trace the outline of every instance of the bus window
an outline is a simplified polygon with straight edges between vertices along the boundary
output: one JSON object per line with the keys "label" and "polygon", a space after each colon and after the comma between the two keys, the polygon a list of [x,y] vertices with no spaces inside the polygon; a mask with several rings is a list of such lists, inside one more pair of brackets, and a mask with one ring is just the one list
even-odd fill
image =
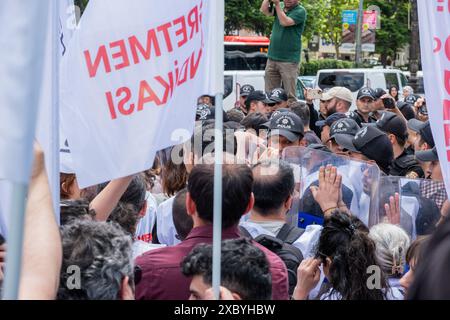
{"label": "bus window", "polygon": [[265,70],[268,58],[267,55],[268,50],[268,46],[260,45],[247,45],[225,44],[225,71],[261,71]]}
{"label": "bus window", "polygon": [[393,86],[395,86],[398,88],[400,88],[399,84],[398,79],[397,73],[384,73],[386,82],[386,88],[388,88],[388,89]]}

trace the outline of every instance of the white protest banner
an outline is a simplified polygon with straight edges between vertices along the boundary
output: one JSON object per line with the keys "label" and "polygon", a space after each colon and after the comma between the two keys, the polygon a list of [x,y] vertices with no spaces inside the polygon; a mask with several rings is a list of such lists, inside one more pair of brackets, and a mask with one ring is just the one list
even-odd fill
{"label": "white protest banner", "polygon": [[181,132],[193,131],[197,97],[209,91],[205,75],[209,70],[205,68],[208,52],[209,1],[197,0],[184,1],[166,0],[163,5],[155,5],[154,1],[140,0],[113,0],[109,1],[91,0],[82,17],[62,62],[61,104],[62,112],[62,124],[67,135],[73,160],[74,168],[81,188],[148,169],[152,166],[156,151],[181,142],[180,138]]}
{"label": "white protest banner", "polygon": [[60,127],[59,114],[59,85],[60,59],[66,52],[68,43],[76,27],[76,11],[73,0],[51,0],[51,13],[47,29],[46,48],[46,52],[44,58],[44,69],[41,82],[43,86],[40,101],[39,114],[36,131],[36,139],[40,144],[44,152],[47,172],[52,192],[55,212],[59,213],[59,176],[60,168],[59,153],[60,149],[59,134]]}
{"label": "white protest banner", "polygon": [[[35,8],[41,6],[32,0],[1,0],[0,5],[0,20],[2,24],[0,31],[0,153],[0,177],[13,182],[26,184],[29,180],[32,162],[33,140],[35,131],[41,80],[44,50],[45,32],[41,26],[46,26],[47,18],[47,12],[41,16],[43,9]],[[41,7],[46,8],[47,0]]]}
{"label": "white protest banner", "polygon": [[450,196],[450,0],[440,1],[418,0],[418,5],[421,48],[425,90],[430,122],[438,153],[447,192]]}

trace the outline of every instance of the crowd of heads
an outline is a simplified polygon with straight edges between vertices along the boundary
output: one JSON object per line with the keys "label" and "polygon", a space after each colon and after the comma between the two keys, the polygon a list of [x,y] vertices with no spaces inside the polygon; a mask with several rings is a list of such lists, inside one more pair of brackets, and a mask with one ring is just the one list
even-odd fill
{"label": "crowd of heads", "polygon": [[[388,92],[381,89],[360,88],[355,101],[349,89],[337,86],[321,94],[321,99],[288,103],[287,93],[281,87],[266,93],[244,84],[235,108],[223,113],[222,143],[222,230],[237,229],[239,225],[248,231],[222,243],[222,295],[233,299],[256,300],[270,300],[279,289],[278,276],[273,270],[274,261],[280,262],[294,275],[293,298],[304,297],[298,293],[308,291],[307,297],[321,299],[372,300],[449,297],[448,290],[430,277],[432,267],[443,273],[448,266],[448,248],[442,244],[448,235],[448,203],[446,194],[433,189],[427,182],[443,182],[443,177],[429,121],[425,118],[426,104],[423,98],[416,97],[409,88],[404,88],[402,100],[397,87],[391,86]],[[61,232],[63,255],[57,299],[133,299],[138,289],[143,287],[148,274],[136,251],[142,243],[139,233],[146,228],[147,244],[168,247],[158,249],[147,247],[143,252],[158,252],[193,240],[193,232],[213,224],[216,150],[217,129],[214,122],[217,112],[213,96],[199,97],[193,136],[184,143],[158,152],[154,166],[146,172],[129,177],[126,183],[114,181],[81,190],[73,173],[61,173]],[[413,235],[403,222],[404,214],[394,222],[386,212],[386,220],[370,225],[351,213],[348,189],[337,180],[343,178],[335,171],[334,184],[320,177],[306,189],[296,167],[281,159],[289,147],[321,152],[378,167],[382,175],[424,179],[416,186],[412,184],[404,186],[405,193],[421,193]],[[212,245],[207,242],[190,248],[176,264],[177,276],[189,278],[190,299],[212,299]],[[322,215],[323,223],[315,237],[303,237],[303,230],[289,221],[288,214],[298,214],[298,204],[303,193],[308,194]],[[265,246],[278,253],[285,249],[283,242],[300,250],[297,277],[282,256],[268,254]],[[368,285],[369,269],[378,267],[379,275],[375,288]],[[337,193],[341,198],[335,207],[327,208],[327,197],[333,198]],[[315,294],[310,293],[313,287],[304,280],[308,271],[317,286]],[[276,237],[287,230],[287,235],[276,250],[268,244],[278,243]],[[171,229],[172,244],[163,240]],[[393,213],[395,205],[392,201],[388,207]],[[310,163],[311,167],[320,167],[321,163]],[[423,189],[432,194],[425,197]],[[293,239],[292,227],[297,230]]]}

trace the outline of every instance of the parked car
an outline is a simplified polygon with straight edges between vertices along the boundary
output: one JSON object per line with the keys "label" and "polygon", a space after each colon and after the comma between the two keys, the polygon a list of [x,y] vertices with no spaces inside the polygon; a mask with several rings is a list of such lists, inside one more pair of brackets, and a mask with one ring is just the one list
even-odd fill
{"label": "parked car", "polygon": [[407,79],[401,70],[393,69],[326,69],[324,70],[318,70],[316,88],[326,90],[336,86],[342,86],[351,90],[354,97],[354,101],[356,101],[357,94],[360,89],[366,86],[374,89],[381,88],[387,91],[393,84],[399,88],[399,97],[402,98],[402,88],[407,85]]}

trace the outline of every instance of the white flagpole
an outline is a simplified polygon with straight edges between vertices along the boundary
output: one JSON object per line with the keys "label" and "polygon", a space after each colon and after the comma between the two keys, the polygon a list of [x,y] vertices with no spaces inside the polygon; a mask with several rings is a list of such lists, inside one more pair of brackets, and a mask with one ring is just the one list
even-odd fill
{"label": "white flagpole", "polygon": [[52,191],[53,207],[55,211],[56,220],[59,225],[60,219],[60,160],[59,156],[60,146],[59,136],[60,122],[59,104],[60,63],[61,50],[60,49],[60,35],[62,32],[60,24],[65,23],[65,21],[62,21],[60,6],[60,0],[52,0],[52,25],[53,25],[51,38],[53,59],[52,60],[52,89],[51,128],[50,142],[51,146],[51,155],[52,159],[49,177],[51,179],[50,184]]}
{"label": "white flagpole", "polygon": [[[49,1],[21,0],[2,0],[0,11],[3,11],[3,29],[10,33],[7,39],[2,39],[11,46],[7,48],[3,47],[0,50],[8,50],[9,58],[1,61],[10,65],[6,66],[7,87],[15,88],[14,92],[8,92],[0,98],[5,105],[1,108],[14,109],[19,113],[26,108],[25,118],[19,121],[25,127],[19,128],[14,128],[18,123],[17,114],[11,113],[11,126],[10,130],[17,133],[18,143],[21,144],[13,150],[22,155],[26,155],[27,159],[20,159],[27,167],[20,165],[15,169],[23,174],[28,174],[31,168],[27,166],[32,163],[32,147],[35,134],[36,120],[38,108],[42,71],[45,48],[45,37],[47,29],[49,6]],[[20,279],[26,197],[29,184],[21,178],[13,180],[12,202],[9,214],[8,243],[3,298],[7,300],[18,299]]]}
{"label": "white flagpole", "polygon": [[213,243],[213,257],[212,284],[216,300],[218,300],[221,280],[221,250],[222,228],[222,178],[223,152],[223,115],[224,69],[224,16],[225,12],[224,7],[224,0],[213,1],[215,8],[213,12],[216,17],[216,29],[213,33],[215,41],[210,44],[216,49],[213,68],[215,73],[213,78],[215,91],[215,106],[216,110],[215,115],[215,163],[214,186],[214,210]]}

